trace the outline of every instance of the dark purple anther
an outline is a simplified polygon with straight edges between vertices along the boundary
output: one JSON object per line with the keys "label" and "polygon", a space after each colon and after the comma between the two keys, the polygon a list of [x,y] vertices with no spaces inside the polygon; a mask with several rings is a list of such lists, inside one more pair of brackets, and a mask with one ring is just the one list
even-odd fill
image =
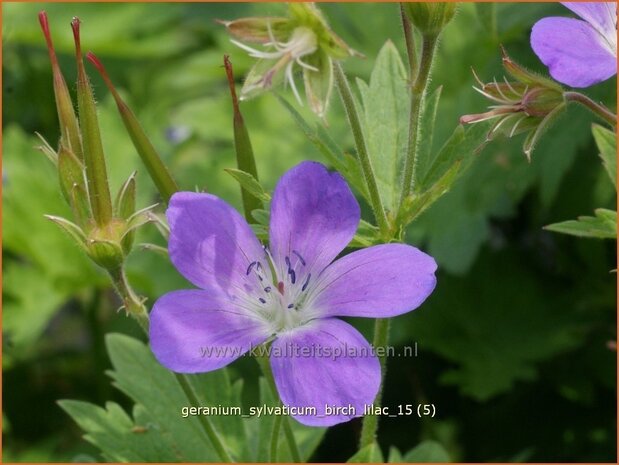
{"label": "dark purple anther", "polygon": [[305,281],[305,282],[302,287],[302,292],[305,291],[309,283],[309,281],[311,277],[311,273],[309,273]]}
{"label": "dark purple anther", "polygon": [[266,300],[264,298],[260,297],[259,300],[261,303],[266,304]]}
{"label": "dark purple anther", "polygon": [[293,250],[292,253],[297,256],[297,257],[300,261],[303,266],[307,265],[306,264],[305,260],[303,258],[297,251]]}

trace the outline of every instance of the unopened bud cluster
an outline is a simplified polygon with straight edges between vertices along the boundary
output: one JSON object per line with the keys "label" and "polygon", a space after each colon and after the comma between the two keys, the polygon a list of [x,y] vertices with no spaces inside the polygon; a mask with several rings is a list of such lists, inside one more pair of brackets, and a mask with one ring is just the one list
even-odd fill
{"label": "unopened bud cluster", "polygon": [[528,159],[541,135],[550,125],[558,114],[565,108],[566,104],[562,87],[554,81],[532,73],[516,63],[503,51],[503,67],[513,80],[513,82],[504,77],[502,82],[493,81],[489,83],[484,83],[473,73],[479,86],[473,88],[493,103],[487,112],[477,114],[465,115],[460,118],[460,123],[476,123],[489,120],[496,121],[489,130],[486,140],[491,140],[499,134],[506,135],[510,137],[523,133],[529,133],[524,143],[523,150]]}

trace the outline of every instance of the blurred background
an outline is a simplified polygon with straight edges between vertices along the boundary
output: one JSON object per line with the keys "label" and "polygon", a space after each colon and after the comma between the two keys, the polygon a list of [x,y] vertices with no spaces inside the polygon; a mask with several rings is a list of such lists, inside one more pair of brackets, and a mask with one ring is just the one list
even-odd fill
{"label": "blurred background", "polygon": [[[392,445],[405,452],[425,438],[440,441],[455,461],[614,461],[616,457],[616,307],[615,242],[561,236],[541,229],[546,224],[591,214],[596,207],[615,208],[615,191],[603,170],[591,133],[592,116],[573,106],[541,140],[530,164],[521,153],[522,139],[491,142],[451,192],[431,208],[407,232],[408,241],[434,255],[439,265],[437,290],[419,310],[397,318],[391,329],[395,346],[418,345],[418,357],[389,359],[384,404],[435,403],[437,417],[421,421],[416,417],[380,420],[379,441],[385,453]],[[282,4],[27,4],[3,3],[3,224],[3,461],[85,461],[100,459],[97,449],[82,440],[80,430],[55,402],[59,399],[87,400],[101,405],[109,399],[129,408],[131,401],[111,385],[103,336],[113,331],[143,338],[135,323],[124,316],[105,276],[43,214],[68,215],[53,167],[37,149],[36,131],[56,146],[58,130],[49,59],[36,16],[45,8],[66,80],[73,83],[76,69],[69,21],[76,15],[82,20],[82,45],[97,54],[185,190],[204,189],[240,206],[239,187],[222,169],[235,166],[229,96],[222,63],[223,54],[230,54],[239,82],[251,63],[213,20],[253,15],[280,15],[286,11]],[[430,88],[443,87],[433,146],[441,147],[462,114],[484,112],[487,102],[473,90],[472,66],[483,81],[501,77],[499,43],[505,46],[513,58],[532,69],[546,73],[529,46],[529,31],[536,20],[548,15],[571,16],[560,4],[524,4],[487,5],[464,4],[443,35]],[[269,189],[284,171],[304,159],[324,161],[271,94],[242,104],[262,180]],[[326,4],[321,5],[334,30],[368,58],[346,60],[348,74],[367,80],[374,58],[387,39],[404,52],[397,4]],[[152,205],[157,198],[102,81],[87,64],[97,93],[103,138],[114,192],[134,169],[138,169],[138,206]],[[135,251],[130,260],[130,281],[151,301],[169,290],[188,287],[166,259],[147,251]],[[354,453],[361,422],[356,421],[330,428],[312,461],[343,462]],[[347,150],[354,147],[338,100],[333,98],[328,129]],[[232,374],[245,379],[250,392],[260,371],[251,359],[232,364]],[[616,78],[585,92],[615,109]],[[162,243],[154,229],[143,228],[141,241]],[[372,323],[358,318],[352,322],[369,337]]]}

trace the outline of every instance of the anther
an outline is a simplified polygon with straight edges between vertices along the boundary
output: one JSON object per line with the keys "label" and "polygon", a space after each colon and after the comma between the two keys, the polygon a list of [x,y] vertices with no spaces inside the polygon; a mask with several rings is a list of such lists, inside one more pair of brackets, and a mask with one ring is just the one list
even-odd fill
{"label": "anther", "polygon": [[306,263],[302,256],[295,250],[293,250],[292,253],[297,256],[297,257],[300,261],[303,266],[307,265],[306,264]]}
{"label": "anther", "polygon": [[271,292],[271,288],[272,287],[268,286],[264,288],[264,291],[267,293]]}
{"label": "anther", "polygon": [[249,275],[251,272],[254,266],[260,265],[259,264],[259,262],[255,261],[251,263],[250,264],[247,269],[246,274],[247,275]]}
{"label": "anther", "polygon": [[296,274],[294,270],[293,269],[289,269],[288,272],[290,276],[291,283],[294,284],[295,284],[296,280]]}
{"label": "anther", "polygon": [[264,298],[260,297],[259,300],[261,303],[266,304],[266,300]]}
{"label": "anther", "polygon": [[309,273],[305,281],[305,282],[302,287],[302,292],[305,291],[309,283],[309,281],[311,277],[311,273]]}
{"label": "anther", "polygon": [[289,309],[290,309],[294,308],[294,304],[290,304],[286,307]]}

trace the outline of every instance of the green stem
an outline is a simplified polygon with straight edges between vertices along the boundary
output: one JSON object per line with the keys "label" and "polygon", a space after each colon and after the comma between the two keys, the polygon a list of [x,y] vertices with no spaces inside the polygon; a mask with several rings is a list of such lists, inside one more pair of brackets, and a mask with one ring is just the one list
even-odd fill
{"label": "green stem", "polygon": [[[127,281],[124,270],[122,267],[117,270],[109,272],[116,290],[123,301],[126,309],[129,314],[134,317],[147,336],[149,335],[149,317],[143,299],[137,296]],[[223,442],[208,417],[203,415],[197,415],[206,436],[222,462],[233,462],[233,460],[227,451]],[[187,376],[179,373],[174,373],[176,379],[186,396],[189,402],[192,407],[199,407],[200,403],[196,394]]]}
{"label": "green stem", "polygon": [[269,462],[273,463],[277,461],[277,456],[279,441],[279,434],[283,417],[282,415],[276,415],[274,420],[270,444],[270,455]]}
{"label": "green stem", "polygon": [[367,148],[359,116],[349,84],[345,74],[340,64],[336,62],[334,65],[337,87],[347,115],[351,129],[354,138],[361,169],[367,185],[371,205],[378,225],[384,236],[388,235],[391,228],[384,208],[382,204],[375,176]]}
{"label": "green stem", "polygon": [[94,218],[98,226],[106,226],[112,218],[112,205],[108,183],[106,165],[100,133],[94,95],[83,65],[80,42],[79,20],[75,17],[72,22],[76,52],[78,74],[77,85],[77,95],[79,114],[79,123],[82,133],[82,144],[88,187],[89,197]]}
{"label": "green stem", "polygon": [[400,12],[404,37],[405,39],[406,48],[409,66],[409,79],[411,83],[412,83],[416,76],[417,70],[417,60],[415,48],[414,37],[412,25],[406,14],[404,10],[404,6],[400,3]]}
{"label": "green stem", "polygon": [[148,172],[163,199],[167,203],[172,195],[179,190],[178,186],[156,150],[150,141],[144,130],[132,111],[125,103],[117,92],[102,63],[92,52],[89,52],[86,57],[97,69],[116,102],[118,110],[126,129],[129,134],[133,144],[147,169]]}
{"label": "green stem", "polygon": [[563,95],[566,100],[579,103],[583,105],[596,115],[614,127],[617,125],[617,116],[603,105],[595,102],[585,95],[578,92],[565,92]]}
{"label": "green stem", "polygon": [[[359,450],[375,442],[378,425],[378,415],[366,415],[363,419]],[[373,344],[373,348],[384,347],[388,346],[390,319],[376,319],[374,329]],[[379,391],[374,401],[374,406],[380,407],[382,400],[383,383],[386,373],[386,355],[387,351],[381,349],[383,354],[380,358],[381,371],[382,375]]]}
{"label": "green stem", "polygon": [[[232,66],[228,56],[224,55],[224,64],[229,84],[231,98],[233,106],[233,122],[234,142],[238,169],[248,173],[258,180],[258,175],[252,146],[248,130],[240,110],[235,88],[235,84]],[[248,223],[256,223],[251,211],[263,208],[262,201],[257,198],[241,186],[241,193],[245,216]]]}
{"label": "green stem", "polygon": [[[234,461],[227,451],[217,432],[207,416],[203,415],[197,415],[198,418],[207,436],[218,455],[220,459],[224,462],[230,463]],[[200,406],[200,403],[194,389],[186,375],[175,373],[175,377],[180,385],[189,401],[191,406]]]}
{"label": "green stem", "polygon": [[[282,421],[284,432],[292,458],[292,462],[298,463],[302,462],[299,450],[287,417],[282,417]],[[274,399],[279,397],[273,376],[270,364],[268,357],[258,354],[257,353],[256,358],[266,379]]]}
{"label": "green stem", "polygon": [[417,152],[422,105],[425,99],[430,73],[438,39],[437,35],[424,35],[422,38],[422,49],[418,73],[411,89],[411,97],[408,140],[407,152],[405,162],[401,196],[399,209],[401,214],[404,203],[411,193],[414,186],[417,164],[418,150]]}

